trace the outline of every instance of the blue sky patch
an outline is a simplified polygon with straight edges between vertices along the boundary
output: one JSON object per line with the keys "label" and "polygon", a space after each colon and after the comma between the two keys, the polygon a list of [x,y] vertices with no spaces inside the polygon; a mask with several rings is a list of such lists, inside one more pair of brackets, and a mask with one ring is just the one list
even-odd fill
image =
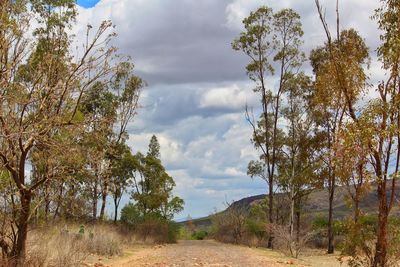
{"label": "blue sky patch", "polygon": [[94,6],[101,0],[77,0],[77,4],[85,8],[89,8]]}

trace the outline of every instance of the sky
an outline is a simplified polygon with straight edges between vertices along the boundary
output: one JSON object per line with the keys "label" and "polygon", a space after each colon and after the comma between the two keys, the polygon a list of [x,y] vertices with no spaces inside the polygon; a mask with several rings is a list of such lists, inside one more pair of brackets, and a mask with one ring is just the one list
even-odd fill
{"label": "sky", "polygon": [[[257,110],[260,105],[257,96],[252,90],[254,84],[246,77],[245,69],[248,59],[239,52],[232,50],[231,42],[243,30],[241,21],[252,11],[265,4],[277,11],[283,8],[292,8],[300,14],[305,34],[303,48],[306,53],[324,42],[324,33],[313,0],[162,0],[78,0],[79,14],[75,31],[77,38],[82,38],[88,23],[95,27],[105,20],[110,20],[116,25],[115,30],[118,34],[113,44],[119,48],[119,53],[131,56],[135,65],[135,73],[144,79],[148,84],[141,96],[139,113],[128,129],[130,137],[128,143],[134,153],[140,151],[145,152],[150,138],[154,133],[158,138],[161,146],[161,157],[168,173],[177,181],[174,193],[185,200],[185,209],[176,218],[205,216],[225,208],[225,203],[253,195],[265,193],[268,187],[263,180],[252,179],[246,175],[247,165],[250,160],[257,159],[257,153],[250,141],[252,131],[245,119],[244,108],[246,104]],[[341,28],[353,27],[364,37],[373,55],[379,41],[379,33],[375,22],[370,19],[379,1],[371,0],[348,0],[340,2]],[[320,1],[326,9],[326,16],[332,26],[335,13],[335,1]],[[381,73],[375,57],[373,56],[370,71],[371,76],[380,78]],[[267,77],[267,83],[270,88],[275,88],[278,80],[274,77]],[[310,73],[310,67],[307,62],[303,68]],[[129,196],[124,196],[123,203],[129,202]]]}

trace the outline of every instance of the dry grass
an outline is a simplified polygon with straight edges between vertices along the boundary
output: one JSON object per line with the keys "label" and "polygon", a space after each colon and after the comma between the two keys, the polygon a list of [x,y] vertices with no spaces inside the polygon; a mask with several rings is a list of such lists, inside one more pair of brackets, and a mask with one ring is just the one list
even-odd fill
{"label": "dry grass", "polygon": [[55,226],[32,230],[28,236],[28,241],[27,245],[28,249],[26,260],[24,266],[34,267],[79,266],[89,255],[93,254],[101,256],[109,256],[120,255],[122,252],[122,247],[126,239],[118,231],[118,229],[112,226],[103,225],[89,226],[88,227],[76,225],[58,225]]}

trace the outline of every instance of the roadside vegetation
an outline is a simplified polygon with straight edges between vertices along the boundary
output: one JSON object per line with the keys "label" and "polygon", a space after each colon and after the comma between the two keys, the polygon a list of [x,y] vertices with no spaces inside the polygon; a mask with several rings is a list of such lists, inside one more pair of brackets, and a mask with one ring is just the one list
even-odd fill
{"label": "roadside vegetation", "polygon": [[[253,130],[252,142],[259,153],[259,160],[248,162],[248,176],[266,180],[268,191],[266,199],[253,205],[243,206],[233,203],[225,211],[212,216],[214,237],[225,242],[259,245],[281,250],[296,258],[306,246],[325,246],[328,254],[339,248],[344,257],[349,256],[348,265],[353,266],[394,266],[399,263],[400,251],[398,216],[391,211],[398,205],[398,180],[400,153],[400,111],[399,107],[400,79],[400,48],[399,44],[400,28],[399,16],[400,10],[400,1],[381,1],[381,7],[371,14],[382,34],[375,38],[381,40],[375,55],[366,45],[363,38],[356,29],[341,27],[339,1],[336,2],[336,25],[329,25],[325,17],[324,8],[315,0],[316,10],[321,22],[321,31],[325,33],[326,41],[306,55],[302,49],[303,33],[300,16],[292,9],[273,10],[266,6],[260,7],[243,20],[244,31],[232,42],[232,48],[245,54],[250,59],[245,71],[254,83],[254,93],[259,96],[260,107],[246,107],[246,118]],[[328,203],[328,210],[324,217],[310,216],[304,208],[310,194],[316,190],[328,190],[327,198],[321,201]],[[351,213],[339,222],[334,213],[334,201],[339,186],[346,188],[347,203]],[[376,83],[369,72],[370,62],[374,55],[386,75]],[[372,212],[361,207],[362,201],[371,190],[375,190],[376,198]],[[305,64],[308,60],[313,70],[312,75],[306,73]]]}
{"label": "roadside vegetation", "polygon": [[[156,136],[151,137],[148,154],[133,153],[127,142],[129,137],[127,128],[137,114],[140,94],[146,83],[134,73],[134,66],[130,59],[119,54],[111,44],[116,35],[112,21],[105,21],[96,26],[88,25],[82,44],[70,32],[76,21],[77,9],[75,0],[19,0],[0,2],[0,199],[0,232],[1,266],[75,266],[88,254],[109,255],[120,254],[126,235],[138,240],[157,242],[173,242],[176,238],[177,229],[171,221],[173,214],[182,210],[183,200],[171,194],[175,184],[173,178],[167,174],[160,160],[160,147]],[[124,208],[121,218],[118,212],[123,194],[129,194],[133,203]],[[106,203],[111,200],[114,205],[114,211],[110,219],[106,213]]]}

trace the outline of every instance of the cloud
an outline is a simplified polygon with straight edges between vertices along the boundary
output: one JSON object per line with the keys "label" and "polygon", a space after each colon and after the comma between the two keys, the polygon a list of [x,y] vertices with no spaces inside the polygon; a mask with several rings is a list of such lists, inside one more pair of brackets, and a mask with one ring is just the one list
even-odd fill
{"label": "cloud", "polygon": [[[270,6],[276,11],[282,8],[291,7],[301,15],[305,35],[303,48],[306,53],[325,41],[325,35],[317,14],[314,0],[302,1],[287,0],[277,1],[247,0],[201,0],[197,1],[179,0],[170,1],[160,0],[102,0],[90,9],[79,7],[78,26],[73,30],[78,40],[82,40],[88,23],[96,27],[104,20],[111,19],[115,25],[118,36],[113,43],[118,48],[120,53],[131,56],[136,66],[136,73],[145,79],[149,85],[144,91],[140,99],[141,108],[138,115],[128,129],[130,134],[129,144],[134,152],[141,151],[146,152],[151,135],[156,134],[160,142],[162,159],[168,171],[174,178],[177,184],[175,193],[186,200],[185,210],[177,217],[183,217],[188,214],[196,217],[209,214],[216,207],[222,210],[224,202],[266,192],[265,181],[253,180],[246,176],[247,163],[252,159],[257,159],[257,153],[250,141],[251,129],[245,120],[243,108],[247,104],[254,107],[257,114],[259,103],[258,96],[252,90],[254,85],[246,76],[245,69],[248,59],[245,55],[231,49],[231,42],[242,30],[242,21],[251,11],[264,4]],[[354,27],[362,34],[371,50],[373,55],[379,41],[379,33],[375,22],[369,19],[380,1],[353,0],[340,2],[341,20],[341,28]],[[335,1],[323,0],[322,4],[326,9],[326,16],[331,27],[335,25]],[[384,77],[379,65],[374,55],[370,72],[372,77]],[[276,88],[277,81],[276,77],[267,77],[267,84],[272,89]],[[311,73],[310,65],[305,63],[306,72]]]}
{"label": "cloud", "polygon": [[229,110],[243,110],[246,104],[254,105],[257,101],[256,95],[250,90],[244,86],[239,87],[237,84],[233,84],[233,85],[226,87],[211,89],[207,91],[201,96],[200,103],[200,108],[219,108]]}

